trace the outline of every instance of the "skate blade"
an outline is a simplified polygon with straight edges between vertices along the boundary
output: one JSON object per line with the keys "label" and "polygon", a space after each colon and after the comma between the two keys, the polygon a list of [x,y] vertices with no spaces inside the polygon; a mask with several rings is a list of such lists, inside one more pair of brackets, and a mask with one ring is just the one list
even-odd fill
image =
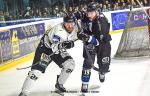
{"label": "skate blade", "polygon": [[60,92],[62,91],[56,89],[55,92],[56,93],[60,95],[60,96],[64,96],[64,92]]}
{"label": "skate blade", "polygon": [[91,85],[91,87],[90,85],[88,89],[91,90],[99,89],[100,87],[100,85]]}
{"label": "skate blade", "polygon": [[88,92],[84,92],[86,93],[79,91],[82,89],[79,88],[71,89],[66,92],[68,93],[65,93],[65,96],[94,96],[96,93],[96,95],[100,92],[98,91],[100,87],[100,85],[90,85],[88,88]]}
{"label": "skate blade", "polygon": [[85,93],[83,93],[78,96],[85,96]]}

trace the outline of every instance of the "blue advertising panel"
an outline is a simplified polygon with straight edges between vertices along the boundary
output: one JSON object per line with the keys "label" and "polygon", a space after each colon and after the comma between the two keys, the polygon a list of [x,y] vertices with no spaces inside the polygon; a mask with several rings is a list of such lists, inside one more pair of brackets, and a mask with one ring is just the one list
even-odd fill
{"label": "blue advertising panel", "polygon": [[129,27],[135,27],[146,26],[148,22],[147,20],[148,18],[145,13],[144,11],[138,11],[140,12],[136,12],[132,13],[130,21],[131,23]]}
{"label": "blue advertising panel", "polygon": [[37,31],[38,29],[38,35],[41,35],[45,33],[45,27],[44,23],[39,23],[41,24],[37,24],[35,25],[36,29]]}
{"label": "blue advertising panel", "polygon": [[[144,11],[133,11],[129,21],[130,21],[130,25],[128,27],[132,28],[133,27],[137,27],[146,26],[148,22],[147,20],[148,18],[145,13]],[[128,17],[128,13],[130,12],[118,12],[116,13],[111,13],[112,19],[112,29],[115,30],[124,29],[126,24],[126,21]]]}
{"label": "blue advertising panel", "polygon": [[12,50],[11,52],[12,48],[11,39],[11,34],[9,30],[8,30],[4,32],[0,32],[0,42],[1,44],[0,45],[1,49],[0,47],[1,54],[1,58],[2,60],[0,61],[6,61],[12,59]]}
{"label": "blue advertising panel", "polygon": [[39,23],[41,24],[30,25],[16,28],[18,31],[18,38],[20,39],[29,38],[34,36],[38,36],[39,35],[44,34],[45,30],[44,23]]}
{"label": "blue advertising panel", "polygon": [[[13,50],[14,55],[16,54],[20,54],[20,56],[23,56],[32,52],[35,51],[36,47],[37,47],[37,43],[40,43],[38,42],[40,38],[39,39],[40,35],[43,35],[45,31],[44,23],[40,23],[40,24],[31,25],[20,27],[14,28],[9,30],[12,32],[13,35],[14,33],[18,36],[17,37],[11,36],[13,37],[13,41],[11,42],[16,42],[12,44],[13,46],[14,52]],[[19,48],[19,52],[17,49]],[[16,32],[18,33],[15,33]],[[19,43],[19,46],[18,45]]]}
{"label": "blue advertising panel", "polygon": [[45,32],[45,27],[44,23],[41,23],[39,24],[30,25],[26,26],[13,28],[6,30],[0,30],[0,63],[3,62],[7,61],[8,60],[17,58],[25,55],[35,51],[36,48],[39,42],[41,37]]}
{"label": "blue advertising panel", "polygon": [[128,12],[127,11],[123,12],[111,13],[112,21],[112,29],[115,30],[124,29],[125,27],[126,21],[128,16]]}

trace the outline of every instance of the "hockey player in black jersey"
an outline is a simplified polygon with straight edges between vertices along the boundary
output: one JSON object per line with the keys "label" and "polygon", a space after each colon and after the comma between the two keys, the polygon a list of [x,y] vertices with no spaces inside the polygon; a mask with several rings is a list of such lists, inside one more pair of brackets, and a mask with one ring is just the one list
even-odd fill
{"label": "hockey player in black jersey", "polygon": [[97,7],[97,3],[93,2],[91,2],[87,7],[87,11],[85,15],[79,14],[75,14],[75,16],[76,18],[81,20],[81,27],[82,31],[78,34],[78,38],[82,40],[83,40],[84,44],[83,54],[84,60],[83,64],[82,77],[81,75],[82,80],[82,84],[81,91],[84,92],[88,92],[88,84],[90,79],[92,64],[94,64],[95,58],[96,55],[97,57],[97,63],[100,70],[99,71],[99,76],[100,82],[104,82],[105,78],[105,72],[106,74],[109,70],[111,50],[111,44],[110,46],[111,37],[109,34],[110,24],[104,15],[100,12],[98,12]]}
{"label": "hockey player in black jersey", "polygon": [[[60,92],[66,92],[66,90],[63,86],[69,76],[74,69],[75,65],[75,63],[73,59],[66,50],[71,48],[74,47],[74,40],[78,39],[77,38],[77,27],[75,27],[74,17],[72,15],[68,15],[63,18],[63,23],[59,24],[55,26],[50,30],[46,33],[44,35],[41,39],[41,40],[36,50],[35,55],[32,66],[31,71],[29,71],[28,75],[25,80],[23,85],[21,93],[20,92],[19,96],[26,96],[29,94],[30,90],[35,82],[39,77],[42,73],[44,73],[48,65],[53,61],[61,68],[61,73],[57,76],[57,80],[55,86],[56,90]],[[54,53],[56,54],[53,54]],[[52,54],[54,55],[51,55]]]}

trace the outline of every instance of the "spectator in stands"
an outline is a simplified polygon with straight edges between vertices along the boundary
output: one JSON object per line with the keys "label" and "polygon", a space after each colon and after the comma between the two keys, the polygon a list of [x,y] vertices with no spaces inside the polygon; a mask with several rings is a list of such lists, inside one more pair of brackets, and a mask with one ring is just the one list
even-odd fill
{"label": "spectator in stands", "polygon": [[23,14],[24,18],[26,19],[30,19],[32,16],[32,12],[30,7],[27,7],[27,8]]}
{"label": "spectator in stands", "polygon": [[41,13],[39,9],[34,9],[32,15],[33,13],[33,18],[37,18],[41,17]]}
{"label": "spectator in stands", "polygon": [[139,5],[136,0],[128,0],[128,1],[131,7],[132,6],[134,8],[138,8],[139,6]]}
{"label": "spectator in stands", "polygon": [[103,4],[103,7],[102,12],[108,12],[109,10],[107,8],[106,4]]}
{"label": "spectator in stands", "polygon": [[69,13],[73,13],[73,8],[71,7],[69,7],[68,11]]}
{"label": "spectator in stands", "polygon": [[59,15],[59,10],[58,6],[56,6],[53,11],[54,16],[58,17]]}
{"label": "spectator in stands", "polygon": [[150,6],[150,0],[144,0],[144,6]]}
{"label": "spectator in stands", "polygon": [[121,7],[121,0],[117,0],[116,4],[117,2],[119,7],[120,5]]}
{"label": "spectator in stands", "polygon": [[124,0],[120,0],[121,3],[124,3],[126,1]]}
{"label": "spectator in stands", "polygon": [[120,9],[117,3],[115,4],[114,5],[113,10],[119,10]]}
{"label": "spectator in stands", "polygon": [[60,17],[64,17],[67,12],[64,12],[62,8],[59,12],[60,16]]}
{"label": "spectator in stands", "polygon": [[66,7],[63,7],[61,13],[60,11],[61,16],[65,16],[66,13],[67,15],[67,11]]}
{"label": "spectator in stands", "polygon": [[11,19],[11,15],[10,17],[9,12],[5,12],[4,17],[5,21],[10,21]]}
{"label": "spectator in stands", "polygon": [[73,12],[76,13],[80,12],[79,11],[79,8],[77,7],[75,7]]}
{"label": "spectator in stands", "polygon": [[106,0],[105,2],[106,8],[108,6],[109,2],[110,1]]}
{"label": "spectator in stands", "polygon": [[122,11],[123,9],[127,9],[127,7],[126,3],[123,2],[121,7]]}
{"label": "spectator in stands", "polygon": [[83,6],[81,9],[81,12],[86,12],[87,8],[86,10],[86,7]]}
{"label": "spectator in stands", "polygon": [[[4,16],[4,12],[0,10],[0,28],[2,26],[6,26],[5,22],[3,21],[5,21]],[[1,21],[2,21],[2,22],[1,23]]]}
{"label": "spectator in stands", "polygon": [[122,9],[120,7],[120,3],[117,2],[115,3],[117,7],[117,11],[118,10]]}
{"label": "spectator in stands", "polygon": [[[91,2],[94,1],[98,2],[99,4],[99,10],[101,11],[105,11],[105,12],[114,10],[118,10],[130,8],[131,5],[131,3],[134,8],[140,7],[137,1],[136,0],[79,0],[79,2],[72,2],[75,4],[71,4],[77,6],[78,6],[80,10],[81,11],[86,10],[86,5]],[[24,19],[29,19],[33,17],[49,17],[53,15],[58,17],[62,16],[67,13],[67,12],[66,8],[67,9],[70,11],[68,12],[73,11],[73,8],[71,7],[68,9],[68,7],[64,7],[60,8],[60,5],[55,6],[51,5],[53,6],[50,8],[45,7],[43,10],[38,8],[38,10],[34,9],[36,7],[32,4],[30,5],[34,7],[27,7],[27,9],[26,10],[18,9],[19,11],[17,15],[14,17],[17,19],[21,19],[26,18]],[[145,6],[150,6],[150,0],[138,0]],[[5,16],[6,20],[8,20],[7,15]],[[107,8],[105,8],[106,5]],[[33,8],[34,10],[32,11]],[[12,16],[11,19],[12,21]],[[130,2],[132,1],[132,3]],[[103,8],[104,7],[104,10]]]}
{"label": "spectator in stands", "polygon": [[50,11],[49,13],[48,8],[44,8],[42,11],[42,17],[46,18],[46,17],[50,16]]}
{"label": "spectator in stands", "polygon": [[46,12],[44,12],[42,16],[44,18],[48,18],[48,16]]}
{"label": "spectator in stands", "polygon": [[53,8],[51,7],[47,8],[49,9],[50,17],[52,16],[53,12]]}
{"label": "spectator in stands", "polygon": [[107,7],[108,11],[112,11],[113,10],[111,4],[108,4]]}
{"label": "spectator in stands", "polygon": [[142,5],[146,6],[148,2],[146,1],[148,0],[139,0],[139,1]]}
{"label": "spectator in stands", "polygon": [[18,10],[19,12],[18,13],[18,17],[17,15],[18,19],[23,19],[24,17],[23,16],[24,10],[20,10],[22,9]]}
{"label": "spectator in stands", "polygon": [[127,4],[127,9],[130,9],[131,8],[131,4]]}
{"label": "spectator in stands", "polygon": [[139,6],[140,5],[136,2],[134,0],[132,4],[134,5],[131,5],[135,8],[138,8]]}
{"label": "spectator in stands", "polygon": [[101,2],[99,5],[99,9],[102,13],[103,5]]}

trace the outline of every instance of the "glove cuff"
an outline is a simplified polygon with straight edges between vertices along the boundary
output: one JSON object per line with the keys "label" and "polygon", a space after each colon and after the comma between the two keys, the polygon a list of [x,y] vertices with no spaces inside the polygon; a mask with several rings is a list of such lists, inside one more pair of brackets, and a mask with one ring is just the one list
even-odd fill
{"label": "glove cuff", "polygon": [[89,36],[91,37],[89,38],[88,42],[97,46],[99,45],[99,43],[97,39],[93,36]]}

